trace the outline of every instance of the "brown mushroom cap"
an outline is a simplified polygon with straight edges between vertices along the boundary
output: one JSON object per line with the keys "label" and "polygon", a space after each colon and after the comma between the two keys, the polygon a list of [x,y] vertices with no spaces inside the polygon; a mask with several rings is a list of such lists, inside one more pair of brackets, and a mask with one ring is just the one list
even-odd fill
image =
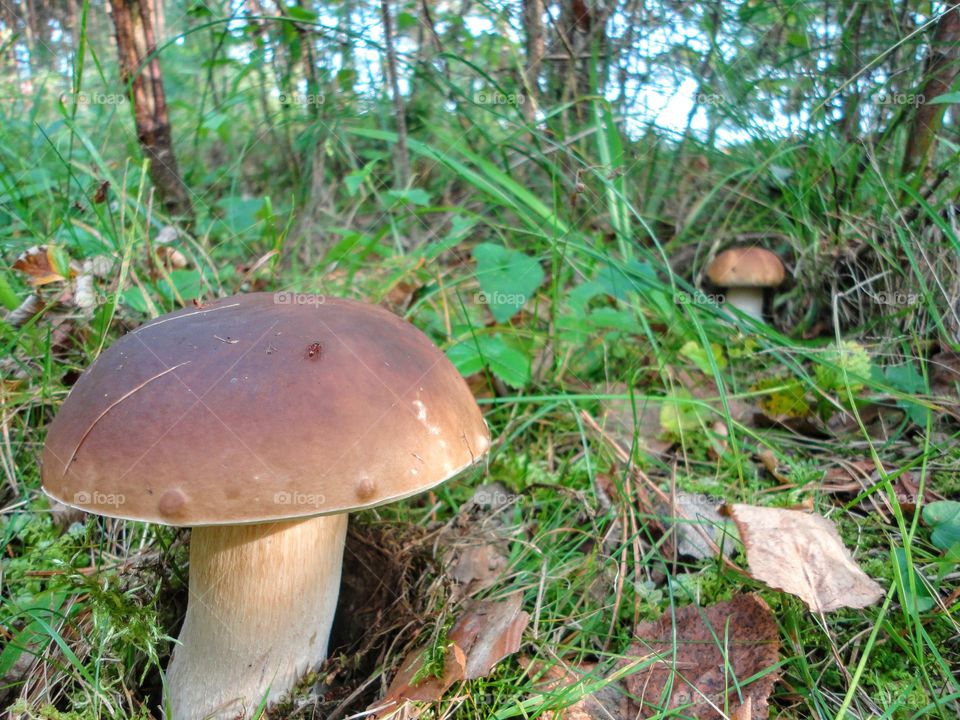
{"label": "brown mushroom cap", "polygon": [[373,506],[418,493],[456,475],[479,459],[489,447],[489,432],[467,384],[443,353],[415,327],[382,308],[349,300],[290,294],[256,293],[222,299],[205,306],[164,315],[119,339],[81,376],[49,428],[42,463],[43,489],[60,502],[104,515],[175,525],[239,524],[335,513]]}
{"label": "brown mushroom cap", "polygon": [[777,255],[765,249],[756,247],[730,248],[719,254],[708,268],[707,275],[711,282],[717,286],[730,288],[745,287],[777,287],[784,281],[784,266]]}

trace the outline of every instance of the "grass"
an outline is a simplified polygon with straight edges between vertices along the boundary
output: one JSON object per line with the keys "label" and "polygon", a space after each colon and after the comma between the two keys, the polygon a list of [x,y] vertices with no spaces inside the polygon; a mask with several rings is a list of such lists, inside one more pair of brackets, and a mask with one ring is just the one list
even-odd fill
{"label": "grass", "polygon": [[[223,129],[209,113],[174,102],[174,127],[191,129],[194,153],[182,158],[198,212],[197,225],[172,243],[188,260],[184,269],[163,264],[154,253],[166,220],[152,199],[124,109],[108,105],[64,108],[42,87],[25,108],[7,107],[0,132],[0,237],[5,251],[0,290],[10,311],[31,292],[12,260],[34,244],[53,244],[75,261],[111,257],[92,314],[72,305],[63,282],[43,288],[44,310],[18,328],[1,322],[3,467],[0,694],[22,718],[145,718],[158,715],[162,675],[185,601],[186,531],[70,514],[41,495],[37,463],[46,426],[78,375],[115,337],[148,318],[205,297],[261,289],[322,292],[387,303],[424,330],[476,379],[480,401],[497,441],[482,475],[439,488],[434,495],[358,515],[357,532],[381,539],[429,533],[456,516],[478,485],[496,480],[515,495],[507,570],[484,595],[495,598],[520,590],[532,619],[519,654],[500,663],[489,677],[455,687],[430,710],[436,718],[533,718],[561,709],[605,682],[625,656],[635,623],[692,602],[705,605],[747,590],[761,593],[777,616],[782,642],[782,679],[771,702],[782,717],[956,717],[960,698],[957,565],[944,558],[921,519],[925,490],[956,499],[960,491],[956,388],[932,382],[932,350],[951,336],[955,278],[940,260],[959,248],[955,227],[943,218],[947,197],[922,198],[889,174],[892,156],[859,156],[826,131],[786,141],[759,136],[726,152],[695,145],[675,154],[669,137],[624,138],[598,101],[579,140],[559,145],[545,133],[529,133],[515,115],[460,98],[462,122],[438,118],[408,142],[426,197],[390,191],[389,154],[396,138],[373,113],[355,118],[326,106],[323,130],[287,107],[266,120],[241,101],[257,88],[239,82],[232,92],[233,126]],[[631,395],[672,407],[675,450],[660,456],[643,451],[642,436],[621,438],[636,465],[663,488],[702,493],[728,501],[786,507],[805,504],[834,520],[859,563],[888,590],[882,604],[816,617],[797,600],[754,583],[717,560],[675,557],[654,513],[642,511],[632,473],[584,419]],[[350,716],[377,698],[406,654],[430,637],[436,651],[457,612],[439,557],[415,535],[395,558],[410,595],[389,605],[397,631],[371,645],[353,636],[285,707],[291,717]],[[775,324],[736,324],[696,292],[704,262],[715,249],[739,237],[759,237],[787,257],[796,282],[773,300]],[[497,321],[477,296],[496,285],[469,258],[480,241],[535,259],[545,278],[510,319]],[[524,667],[597,663],[594,673],[572,689],[543,690]],[[325,207],[304,207],[310,153],[323,153],[330,198]],[[254,139],[266,131],[292,139],[295,155],[271,154]],[[836,490],[829,472],[850,467],[861,488]],[[756,423],[733,412],[744,401],[782,422]],[[915,197],[919,217],[903,224],[897,197]],[[712,380],[709,392],[682,391],[689,376]],[[526,270],[517,270],[501,289],[525,288]],[[920,496],[908,499],[899,480],[906,473]],[[909,295],[909,302],[876,302],[879,293]],[[408,252],[403,241],[411,233],[429,241]],[[106,203],[90,199],[105,180],[110,184]],[[763,451],[775,458],[776,475],[759,458]],[[856,362],[836,349],[851,341]],[[714,454],[720,426],[727,448]],[[233,158],[214,172],[205,163]]]}

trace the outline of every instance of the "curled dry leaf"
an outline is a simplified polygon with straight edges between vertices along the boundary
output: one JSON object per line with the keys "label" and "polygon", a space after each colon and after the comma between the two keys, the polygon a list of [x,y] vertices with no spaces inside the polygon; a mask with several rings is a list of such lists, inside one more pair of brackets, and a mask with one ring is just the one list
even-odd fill
{"label": "curled dry leaf", "polygon": [[13,264],[13,268],[22,272],[28,276],[28,281],[33,288],[52,283],[64,281],[66,277],[58,267],[52,246],[41,245],[43,246],[33,246],[20,255]]}
{"label": "curled dry leaf", "polygon": [[748,564],[751,574],[771,587],[800,597],[813,612],[829,612],[843,607],[863,608],[879,600],[884,594],[883,588],[860,569],[843,543],[833,523],[822,516],[801,511],[736,504],[726,508],[730,515],[735,520],[746,550]]}
{"label": "curled dry leaf", "polygon": [[97,304],[96,289],[93,276],[84,266],[84,271],[75,278],[73,294],[73,301],[75,306],[85,314],[92,313]]}
{"label": "curled dry leaf", "polygon": [[188,261],[185,255],[180,250],[168,245],[157,248],[157,255],[164,264],[173,269],[180,269],[184,268],[188,265]]}
{"label": "curled dry leaf", "polygon": [[[738,714],[743,706],[748,706],[752,719],[768,717],[767,701],[778,676],[779,633],[773,614],[765,602],[754,594],[741,594],[728,601],[705,608],[689,606],[665,613],[658,620],[639,624],[635,630],[636,639],[627,655],[644,663],[644,668],[626,677],[626,685],[631,694],[640,700],[639,717],[651,717],[665,710],[680,710],[677,716],[711,720],[722,717],[744,717]],[[759,676],[747,685],[748,678]]]}
{"label": "curled dry leaf", "polygon": [[517,592],[500,601],[478,601],[471,604],[459,618],[448,635],[448,647],[444,659],[444,668],[441,677],[429,677],[413,683],[423,665],[426,650],[420,649],[407,657],[391,684],[384,698],[374,703],[370,708],[376,718],[416,718],[421,711],[410,702],[436,702],[455,683],[462,680],[471,680],[486,676],[498,662],[519,650],[523,632],[529,621],[529,615],[522,610],[522,592]]}
{"label": "curled dry leaf", "polygon": [[728,519],[722,517],[719,510],[723,502],[708,495],[678,492],[673,499],[673,508],[662,504],[658,509],[668,526],[674,526],[677,540],[677,550],[679,554],[693,557],[700,560],[712,558],[717,555],[714,545],[728,557],[732,556],[737,547],[733,539],[735,531]]}
{"label": "curled dry leaf", "polygon": [[25,324],[42,310],[44,306],[43,300],[36,293],[30,293],[21,303],[18,307],[10,311],[6,318],[7,323],[13,327],[18,328]]}

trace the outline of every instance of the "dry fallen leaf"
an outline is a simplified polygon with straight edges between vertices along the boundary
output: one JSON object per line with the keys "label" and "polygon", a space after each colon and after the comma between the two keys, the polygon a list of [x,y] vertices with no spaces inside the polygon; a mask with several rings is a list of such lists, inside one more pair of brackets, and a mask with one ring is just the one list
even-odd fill
{"label": "dry fallen leaf", "polygon": [[[736,715],[745,704],[755,719],[768,717],[767,701],[778,676],[779,633],[773,614],[765,602],[756,595],[743,594],[709,607],[688,606],[664,614],[658,620],[639,624],[635,630],[636,640],[626,654],[637,659],[653,658],[652,662],[626,678],[627,690],[641,701],[640,717],[651,717],[665,710],[682,709],[678,716],[712,720],[719,717]],[[763,675],[745,686],[745,681],[756,675]]]}
{"label": "dry fallen leaf", "polygon": [[677,492],[674,501],[674,507],[661,506],[658,510],[668,526],[673,526],[677,541],[677,550],[679,554],[693,557],[700,560],[712,558],[717,554],[705,535],[728,557],[732,556],[738,546],[734,543],[735,529],[730,522],[718,513],[723,501],[708,495]]}
{"label": "dry fallen leaf", "polygon": [[442,677],[427,677],[419,682],[412,683],[424,663],[425,651],[421,648],[407,657],[388,689],[385,697],[370,706],[375,718],[416,718],[421,711],[410,702],[436,702],[455,683],[462,680],[471,680],[486,676],[498,662],[519,649],[523,632],[529,622],[529,615],[521,609],[523,596],[522,592],[517,592],[500,601],[476,601],[459,618],[447,636],[448,644]]}
{"label": "dry fallen leaf", "polygon": [[863,608],[879,600],[884,594],[883,588],[860,569],[843,543],[833,523],[821,516],[800,511],[736,504],[728,507],[729,513],[736,522],[746,550],[748,566],[753,576],[772,587],[800,597],[813,612],[829,612],[843,607]]}
{"label": "dry fallen leaf", "polygon": [[471,500],[463,506],[455,519],[441,532],[440,543],[445,549],[443,560],[445,574],[455,581],[453,591],[454,599],[473,596],[482,590],[493,586],[506,568],[510,542],[517,529],[510,524],[512,508],[518,497],[500,483],[492,483],[477,488]]}
{"label": "dry fallen leaf", "polygon": [[37,287],[56,282],[60,282],[66,279],[65,275],[58,269],[53,247],[43,245],[41,246],[33,246],[20,255],[13,264],[13,268],[26,274],[31,287]]}
{"label": "dry fallen leaf", "polygon": [[522,610],[523,592],[515,592],[502,601],[482,601],[475,603],[471,609],[460,617],[449,636],[454,642],[463,648],[467,656],[464,679],[471,680],[486,676],[500,660],[514,653],[519,649],[523,632],[529,622],[529,615]]}
{"label": "dry fallen leaf", "polygon": [[188,261],[186,257],[180,250],[168,245],[157,247],[157,254],[160,260],[167,266],[174,269],[180,269],[184,268],[188,265]]}
{"label": "dry fallen leaf", "polygon": [[21,327],[43,310],[44,304],[43,300],[35,293],[30,293],[21,303],[18,307],[10,311],[5,319],[8,324],[15,328]]}
{"label": "dry fallen leaf", "polygon": [[75,278],[73,292],[73,304],[84,313],[88,315],[92,313],[97,304],[97,299],[96,288],[93,275],[89,272],[85,266],[83,271]]}
{"label": "dry fallen leaf", "polygon": [[597,665],[593,663],[570,663],[549,666],[526,658],[520,661],[535,680],[535,688],[546,696],[570,692],[573,696],[582,695],[579,699],[561,710],[546,712],[541,716],[547,720],[626,720],[634,716],[622,682],[615,679],[608,680],[598,689],[583,695],[583,691],[601,681],[597,674]]}

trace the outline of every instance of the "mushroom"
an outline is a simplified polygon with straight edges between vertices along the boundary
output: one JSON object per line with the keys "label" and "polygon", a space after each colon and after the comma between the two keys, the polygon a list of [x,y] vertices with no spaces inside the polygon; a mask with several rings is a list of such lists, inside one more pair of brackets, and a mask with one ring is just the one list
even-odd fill
{"label": "mushroom", "polygon": [[756,247],[730,248],[719,254],[710,265],[707,272],[708,277],[713,284],[726,290],[726,301],[757,320],[763,320],[764,289],[778,287],[784,281],[784,267],[777,255],[765,249]]}
{"label": "mushroom", "polygon": [[324,659],[337,601],[348,512],[403,499],[446,481],[473,466],[490,446],[489,432],[467,384],[442,352],[419,330],[384,309],[354,301],[303,295],[258,293],[222,299],[159,317],[118,340],[89,367],[73,388],[48,430],[42,465],[43,489],[53,498],[84,511],[119,518],[192,527],[188,609],[165,679],[173,720],[248,717],[264,699],[271,704],[289,691],[300,676]]}

